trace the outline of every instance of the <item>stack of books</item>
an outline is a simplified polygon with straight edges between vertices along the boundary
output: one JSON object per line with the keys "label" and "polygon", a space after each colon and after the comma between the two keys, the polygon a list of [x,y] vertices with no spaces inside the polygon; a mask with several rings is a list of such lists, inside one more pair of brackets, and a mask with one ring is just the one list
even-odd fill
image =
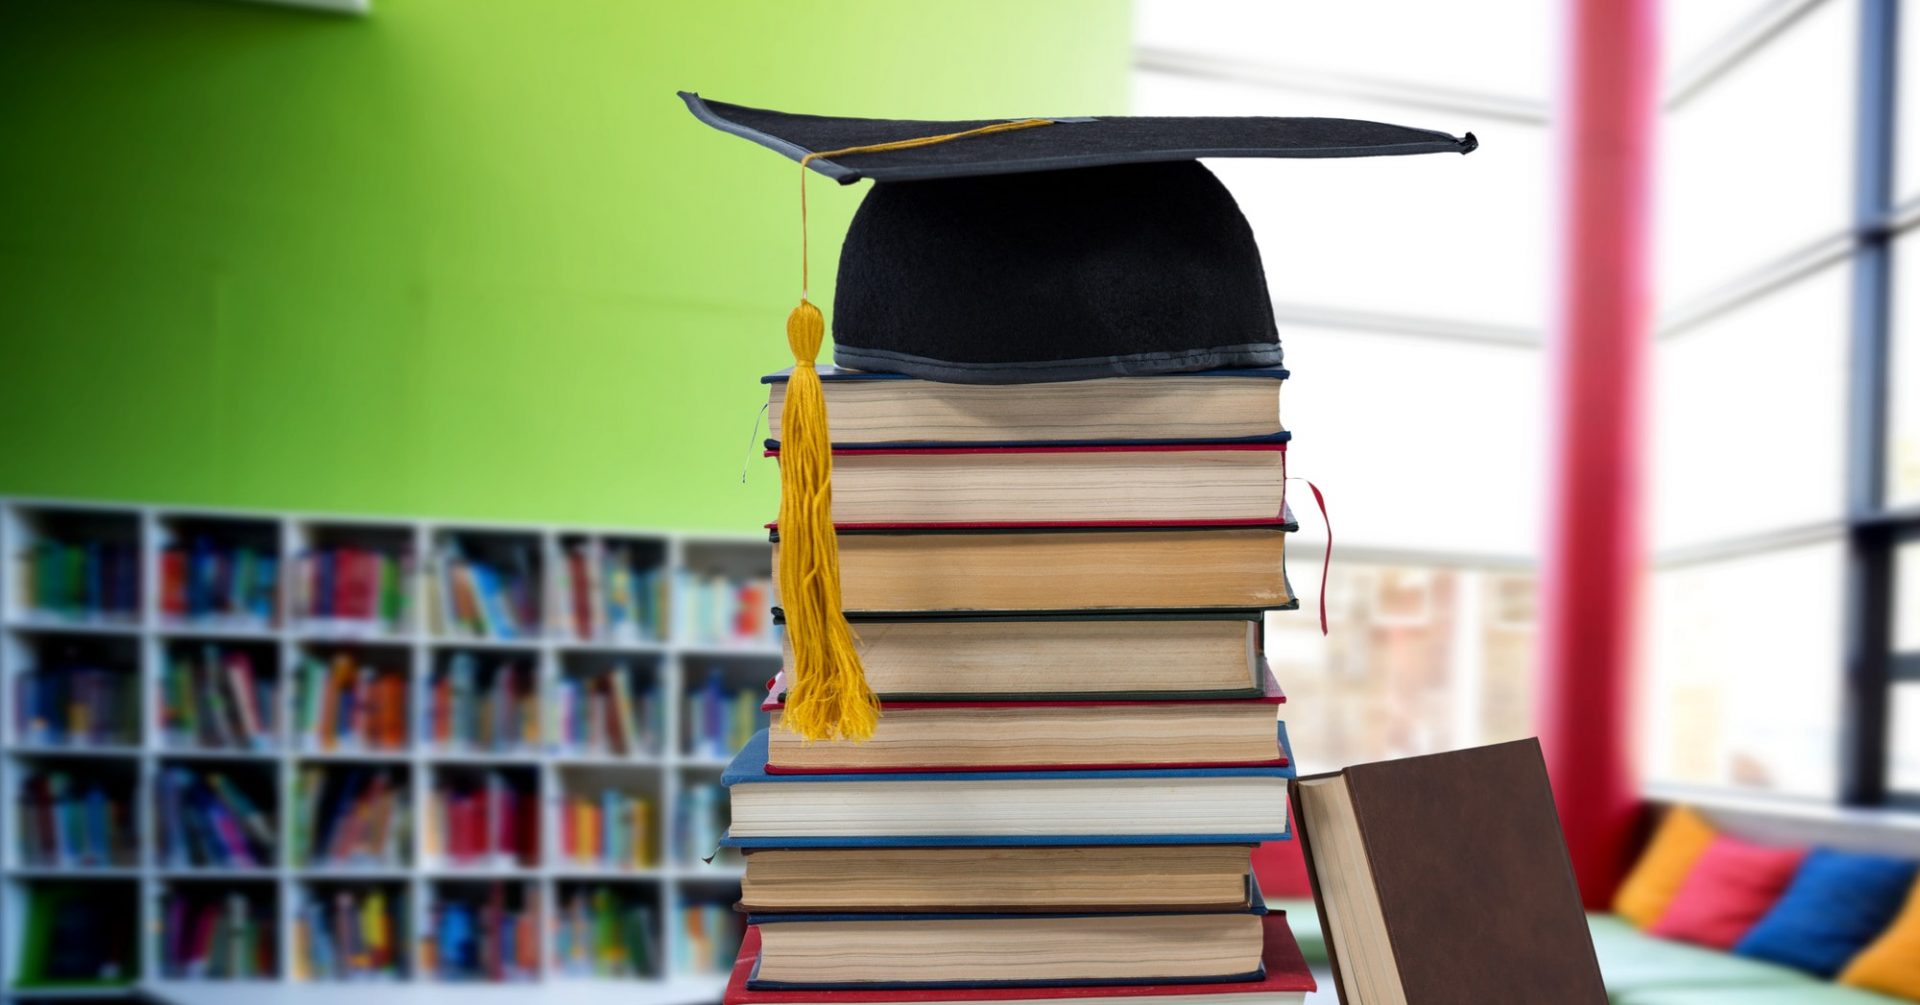
{"label": "stack of books", "polygon": [[269,668],[257,664],[253,649],[209,644],[201,647],[181,646],[170,652],[162,676],[160,691],[162,728],[170,748],[264,750],[273,746],[280,730],[275,716],[278,708],[276,680],[266,674]]}
{"label": "stack of books", "polygon": [[405,976],[399,954],[402,912],[397,905],[404,898],[376,886],[363,891],[341,888],[329,896],[318,891],[310,892],[292,920],[292,976],[297,981],[387,979]]}
{"label": "stack of books", "polygon": [[168,868],[259,868],[274,865],[275,821],[260,809],[265,800],[258,802],[224,773],[177,766],[163,769],[156,780],[156,800],[160,861]]}
{"label": "stack of books", "polygon": [[[835,448],[832,486],[845,608],[860,638],[866,674],[885,709],[869,742],[806,741],[782,724],[785,672],[771,684],[769,729],[755,735],[722,776],[732,798],[727,844],[747,853],[741,905],[749,925],[727,1002],[805,1002],[859,989],[862,1001],[967,1001],[1217,995],[1221,1001],[1298,1002],[1314,986],[1282,915],[1267,913],[1249,862],[1256,843],[1287,839],[1289,754],[1276,711],[1284,698],[1261,653],[1263,612],[1296,606],[1282,566],[1288,516],[1278,368],[1022,385],[959,385],[823,368]],[[770,424],[778,430],[785,378],[773,376]]]}

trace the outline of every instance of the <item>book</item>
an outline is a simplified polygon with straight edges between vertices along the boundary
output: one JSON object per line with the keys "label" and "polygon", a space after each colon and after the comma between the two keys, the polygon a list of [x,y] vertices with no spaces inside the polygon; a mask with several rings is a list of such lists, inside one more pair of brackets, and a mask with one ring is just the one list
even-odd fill
{"label": "book", "polygon": [[223,773],[182,766],[163,768],[155,781],[156,826],[160,863],[167,868],[257,868],[273,864],[276,841],[272,818],[268,813],[271,789],[252,781],[248,787],[238,786]]}
{"label": "book", "polygon": [[1255,885],[1247,905],[1234,912],[1132,912],[978,915],[887,913],[824,913],[750,914],[746,920],[761,936],[760,960],[747,985],[752,988],[804,987],[819,990],[878,985],[891,987],[984,986],[1059,983],[1084,984],[1158,984],[1173,981],[1258,981],[1264,941],[1261,918],[1267,911]]}
{"label": "book", "polygon": [[346,750],[358,751],[399,750],[407,744],[408,692],[406,670],[395,666],[379,666],[368,660],[363,651],[340,649],[329,660],[310,654],[303,657],[295,673],[297,684],[294,727],[301,749],[321,751]]}
{"label": "book", "polygon": [[[840,740],[809,741],[783,724],[784,704],[771,697],[766,706],[771,715],[768,769],[769,773],[1044,769],[1285,764],[1272,734],[1277,708],[1285,699],[1277,682],[1266,672],[1261,694],[1248,699],[1146,700],[889,702],[870,739],[860,742]],[[775,694],[784,691],[784,681],[776,679],[770,687]]]}
{"label": "book", "polygon": [[140,618],[140,570],[137,544],[94,538],[66,540],[42,536],[19,552],[18,603],[35,618],[82,623],[131,623]]}
{"label": "book", "polygon": [[444,666],[432,676],[419,729],[441,751],[465,751],[515,752],[533,750],[538,746],[539,717],[532,662],[525,656],[492,657],[463,650],[453,653]]}
{"label": "book", "polygon": [[691,898],[682,898],[675,911],[675,921],[678,937],[671,942],[675,954],[673,971],[679,974],[724,974],[739,950],[745,931],[742,918],[728,904]]}
{"label": "book", "polygon": [[[1247,698],[1263,694],[1261,613],[1257,611],[1084,613],[1068,616],[854,617],[868,683],[884,702],[908,701]],[[783,645],[783,669],[792,671],[792,647]]]}
{"label": "book", "polygon": [[577,887],[561,895],[554,931],[554,963],[560,974],[578,977],[648,977],[656,975],[660,957],[657,950],[658,928],[652,906],[615,892],[613,887],[601,885],[593,887]]}
{"label": "book", "polygon": [[673,623],[672,636],[694,645],[714,647],[757,647],[778,644],[779,640],[772,618],[774,585],[771,576],[738,576],[678,570],[671,579],[668,607]]}
{"label": "book", "polygon": [[1369,764],[1300,779],[1293,785],[1301,841],[1342,999],[1347,1005],[1402,1003],[1446,1005],[1500,1001],[1547,1001],[1603,1005],[1608,1001],[1563,837],[1538,741],[1530,739],[1471,749]]}
{"label": "book", "polygon": [[410,585],[414,572],[413,555],[407,548],[327,547],[303,552],[294,559],[291,579],[293,615],[310,628],[339,633],[387,634],[402,632],[408,625]]}
{"label": "book", "polygon": [[974,912],[1165,910],[1236,910],[1247,906],[1251,847],[1243,844],[1081,846],[761,849],[746,854],[740,906],[750,912],[851,911]]}
{"label": "book", "polygon": [[168,623],[209,624],[249,628],[267,628],[277,623],[279,592],[279,557],[269,551],[199,536],[187,544],[170,546],[162,551],[160,563],[160,614]]}
{"label": "book", "polygon": [[166,895],[161,906],[161,971],[167,978],[197,980],[241,980],[276,976],[276,942],[273,912],[266,892],[212,889],[177,889]]}
{"label": "book", "polygon": [[1011,447],[908,447],[889,449],[835,449],[832,468],[833,518],[840,528],[1012,525],[1029,526],[1208,524],[1213,525],[1263,525],[1275,522],[1284,509],[1286,481],[1285,443],[1015,446]]}
{"label": "book", "polygon": [[[855,774],[773,774],[766,770],[768,739],[764,730],[750,741],[723,772],[721,783],[729,788],[731,824],[723,842],[733,847],[828,847],[853,845],[1052,844],[1194,843],[1196,837],[1215,842],[1253,843],[1284,838],[1287,831],[1286,782],[1294,772],[1285,766],[1046,771]],[[1277,726],[1281,753],[1286,753],[1284,728]]]}
{"label": "book", "polygon": [[564,545],[550,577],[548,610],[551,628],[559,638],[625,644],[662,640],[665,627],[663,615],[668,579],[655,554],[653,562],[643,562],[641,550],[630,543],[590,539]]}
{"label": "book", "polygon": [[139,677],[136,672],[93,668],[83,663],[61,660],[42,669],[23,671],[15,676],[13,706],[16,735],[25,745],[91,747],[138,744]]}
{"label": "book", "polygon": [[626,662],[616,662],[605,669],[565,675],[554,683],[551,733],[556,749],[572,754],[607,756],[658,755],[665,731],[664,703],[660,701],[652,674],[642,677]]}
{"label": "book", "polygon": [[402,867],[406,861],[411,816],[404,772],[391,767],[337,769],[306,764],[296,777],[293,792],[293,862],[303,865]]}
{"label": "book", "polygon": [[701,686],[690,688],[685,700],[686,750],[691,755],[717,759],[727,759],[756,732],[769,725],[768,706],[764,699],[766,690],[729,685],[719,670],[710,670]]}
{"label": "book", "polygon": [[30,867],[66,867],[131,866],[139,863],[130,778],[114,787],[104,778],[75,779],[68,771],[28,771],[17,785],[15,825],[20,861]]}
{"label": "book", "polygon": [[161,725],[169,747],[185,748],[270,750],[278,741],[280,726],[278,715],[278,681],[268,673],[272,668],[258,664],[255,651],[246,647],[196,646],[171,647],[160,681]]}
{"label": "book", "polygon": [[[947,530],[842,532],[839,536],[843,607],[850,612],[1070,612],[1097,609],[1270,609],[1296,606],[1284,573],[1284,547],[1290,522],[1267,527],[1093,528],[1026,530],[1006,532]],[[773,552],[776,570],[782,550],[775,531]]]}
{"label": "book", "polygon": [[722,1000],[724,1005],[960,1005],[990,1002],[1014,1005],[1110,999],[1137,1005],[1303,1005],[1307,994],[1317,989],[1316,981],[1289,929],[1284,912],[1271,912],[1262,918],[1261,977],[1254,981],[1102,986],[1048,984],[1035,986],[916,989],[868,988],[821,991],[756,989],[748,986],[761,953],[761,936],[757,929],[748,928]]}
{"label": "book", "polygon": [[559,853],[563,860],[573,865],[636,870],[652,866],[656,861],[654,804],[648,797],[604,788],[597,793],[569,792],[563,796],[557,809]]}
{"label": "book", "polygon": [[[960,384],[920,380],[897,374],[845,370],[827,365],[819,368],[836,446],[911,444],[1124,443],[1194,440],[1275,440],[1284,438],[1279,412],[1279,394],[1288,371],[1278,367],[1219,370],[1185,374],[1020,384]],[[787,371],[761,378],[769,387],[768,426],[777,436],[784,407]]]}
{"label": "book", "polygon": [[536,978],[539,968],[541,925],[538,898],[531,888],[521,890],[518,898],[509,898],[506,884],[495,882],[481,887],[453,888],[443,886],[433,907],[421,948],[430,951],[431,961],[423,960],[422,969],[444,980],[527,981]]}
{"label": "book", "polygon": [[469,555],[457,539],[443,540],[434,558],[435,575],[431,579],[437,604],[430,605],[434,632],[458,637],[503,640],[537,637],[541,626],[539,587],[531,545],[503,544],[489,561]]}
{"label": "book", "polygon": [[295,981],[342,981],[375,978],[396,979],[405,975],[401,957],[401,947],[404,892],[377,886],[360,888],[316,889],[308,892],[292,918],[290,967]]}
{"label": "book", "polygon": [[431,863],[488,867],[503,866],[532,866],[538,863],[540,814],[532,780],[514,773],[490,770],[475,772],[443,772],[429,794],[424,823],[425,850]]}

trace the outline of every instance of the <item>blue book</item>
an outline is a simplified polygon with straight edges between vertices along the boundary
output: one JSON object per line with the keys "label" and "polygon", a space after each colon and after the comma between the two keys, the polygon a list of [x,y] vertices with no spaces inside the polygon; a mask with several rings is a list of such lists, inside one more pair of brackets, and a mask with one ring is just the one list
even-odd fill
{"label": "blue book", "polygon": [[[913,913],[760,913],[746,918],[760,933],[762,952],[747,980],[747,988],[762,991],[1077,986],[1244,982],[1262,980],[1265,903],[1256,884],[1250,882],[1248,906],[1238,911],[1172,911],[975,914]],[[796,941],[817,948],[821,937],[836,938],[853,949],[840,959],[822,959],[815,952],[789,950]]]}
{"label": "blue book", "polygon": [[[720,843],[737,848],[880,847],[1255,843],[1287,839],[1287,783],[1294,775],[1289,755],[1287,766],[988,772],[825,774],[768,774],[767,732],[757,732],[721,775],[731,794],[731,827]],[[1279,749],[1289,751],[1283,724],[1277,724]]]}

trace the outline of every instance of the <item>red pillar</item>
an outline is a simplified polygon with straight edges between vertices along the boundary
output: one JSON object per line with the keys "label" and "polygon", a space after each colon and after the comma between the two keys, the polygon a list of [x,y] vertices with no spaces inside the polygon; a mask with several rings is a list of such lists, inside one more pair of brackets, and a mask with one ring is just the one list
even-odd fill
{"label": "red pillar", "polygon": [[1606,904],[1624,868],[1636,801],[1629,750],[1631,678],[1644,555],[1642,530],[1643,402],[1650,348],[1650,249],[1651,185],[1658,77],[1658,0],[1567,0],[1564,45],[1567,70],[1556,111],[1561,209],[1559,290],[1548,358],[1552,449],[1549,533],[1543,566],[1538,721],[1561,818],[1584,898],[1591,908]]}

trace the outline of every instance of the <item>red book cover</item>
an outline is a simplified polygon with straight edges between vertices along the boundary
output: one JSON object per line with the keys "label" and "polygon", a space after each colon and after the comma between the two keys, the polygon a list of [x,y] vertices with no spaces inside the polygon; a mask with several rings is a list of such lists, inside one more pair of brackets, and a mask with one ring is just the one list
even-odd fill
{"label": "red book cover", "polygon": [[186,612],[186,586],[187,556],[183,550],[175,548],[163,552],[161,558],[161,604],[163,613],[172,616],[184,616]]}
{"label": "red book cover", "polygon": [[562,854],[569,858],[578,858],[580,849],[577,842],[575,814],[575,805],[572,797],[566,797],[560,804],[560,833]]}
{"label": "red book cover", "polygon": [[576,635],[582,639],[593,639],[593,599],[587,557],[580,548],[568,552],[567,559],[571,584],[573,611]]}
{"label": "red book cover", "polygon": [[1263,977],[1255,982],[1095,986],[1068,986],[1052,985],[1016,987],[803,991],[799,990],[755,991],[746,986],[758,961],[761,941],[757,926],[748,927],[722,999],[725,1005],[879,1005],[961,1001],[978,1002],[1194,996],[1237,994],[1304,994],[1316,990],[1317,984],[1288,927],[1285,912],[1275,910],[1263,917],[1264,946],[1262,955]]}

